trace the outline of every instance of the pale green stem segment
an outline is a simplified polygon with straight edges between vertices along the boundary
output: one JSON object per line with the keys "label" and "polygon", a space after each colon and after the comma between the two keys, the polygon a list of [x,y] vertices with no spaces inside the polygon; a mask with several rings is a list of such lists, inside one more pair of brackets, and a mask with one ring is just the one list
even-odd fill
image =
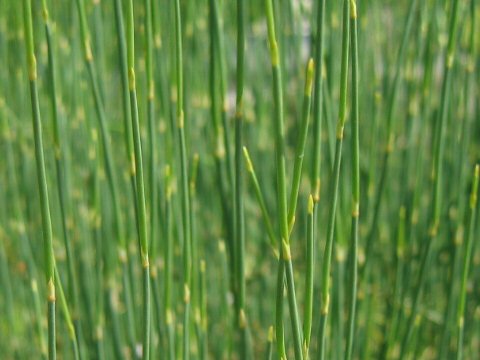
{"label": "pale green stem segment", "polygon": [[307,231],[306,254],[307,257],[306,262],[305,285],[305,289],[303,333],[304,338],[303,341],[303,355],[304,359],[310,359],[309,351],[311,336],[313,309],[314,274],[315,255],[314,250],[314,209],[315,203],[312,195],[310,195],[308,200],[307,217]]}
{"label": "pale green stem segment", "polygon": [[256,197],[259,204],[267,231],[269,239],[270,246],[276,258],[278,259],[279,255],[277,248],[278,248],[278,242],[275,234],[273,228],[266,206],[263,194],[258,181],[253,163],[247,149],[244,145],[243,151],[246,164],[246,168],[251,178],[254,188]]}
{"label": "pale green stem segment", "polygon": [[314,63],[313,59],[309,59],[306,67],[304,95],[302,113],[302,121],[300,127],[296,145],[294,167],[293,174],[293,178],[288,207],[288,218],[289,234],[292,230],[295,222],[295,216],[301,179],[305,147],[307,139],[310,117],[312,86],[314,75]]}

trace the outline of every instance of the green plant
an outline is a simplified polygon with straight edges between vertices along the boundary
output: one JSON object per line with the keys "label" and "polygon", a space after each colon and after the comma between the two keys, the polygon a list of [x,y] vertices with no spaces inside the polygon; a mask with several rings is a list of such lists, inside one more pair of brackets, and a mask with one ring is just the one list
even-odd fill
{"label": "green plant", "polygon": [[0,335],[0,351],[3,358],[111,359],[155,358],[214,359],[442,359],[476,357],[479,270],[478,219],[479,106],[478,101],[478,1],[292,1],[154,1],[148,0],[76,1],[0,1],[0,154],[0,266]]}

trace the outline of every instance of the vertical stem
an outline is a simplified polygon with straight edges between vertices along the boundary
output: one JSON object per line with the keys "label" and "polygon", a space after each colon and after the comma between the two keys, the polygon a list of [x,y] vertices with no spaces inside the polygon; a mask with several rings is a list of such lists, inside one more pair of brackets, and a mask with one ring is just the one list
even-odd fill
{"label": "vertical stem", "polygon": [[152,5],[151,0],[145,0],[145,17],[146,39],[146,62],[147,84],[147,110],[150,152],[149,165],[150,209],[150,256],[153,260],[150,271],[151,275],[151,281],[156,281],[156,274],[157,270],[156,261],[157,235],[157,160],[156,137],[155,108],[155,93],[153,67],[153,60],[152,56],[153,48],[152,21]]}
{"label": "vertical stem", "polygon": [[165,171],[165,182],[166,184],[165,189],[166,193],[165,200],[166,201],[165,208],[165,249],[164,253],[165,265],[164,277],[165,287],[164,294],[165,298],[164,302],[165,306],[165,310],[164,314],[165,318],[165,324],[167,328],[167,339],[168,343],[167,350],[167,359],[171,360],[175,359],[174,327],[173,313],[171,307],[171,292],[173,276],[173,228],[172,219],[173,215],[172,204],[172,193],[171,168],[167,164]]}
{"label": "vertical stem", "polygon": [[46,282],[47,286],[48,318],[48,352],[50,360],[56,359],[55,328],[55,300],[54,259],[52,230],[45,165],[44,153],[42,135],[42,127],[37,85],[37,74],[36,59],[34,51],[34,47],[31,6],[31,0],[23,0],[24,32],[30,89],[30,94],[32,110],[32,121],[34,137],[38,187],[39,187],[42,223],[44,245],[45,267]]}
{"label": "vertical stem", "polygon": [[184,289],[183,287],[184,312],[183,335],[183,360],[189,359],[190,305],[191,267],[191,251],[190,200],[188,180],[188,174],[187,153],[185,135],[185,124],[183,104],[183,66],[182,43],[182,30],[180,0],[175,0],[175,37],[176,59],[177,100],[177,105],[176,116],[177,120],[176,124],[178,132],[180,151],[181,189],[182,219],[184,239],[183,244],[183,260],[184,266],[183,273]]}
{"label": "vertical stem", "polygon": [[314,262],[315,258],[314,247],[314,203],[313,196],[310,194],[308,201],[307,233],[306,253],[307,257],[306,263],[307,268],[305,278],[305,297],[304,314],[303,333],[304,337],[303,342],[303,355],[304,359],[309,359],[309,349],[311,337],[312,318],[313,310],[314,270]]}
{"label": "vertical stem", "polygon": [[244,262],[245,244],[244,221],[243,194],[242,134],[243,120],[244,116],[243,111],[244,74],[245,52],[245,0],[237,0],[237,46],[236,99],[235,124],[235,173],[234,190],[235,218],[234,227],[235,231],[236,255],[235,259],[237,266],[237,314],[237,318],[240,336],[239,351],[239,356],[245,360],[247,354],[247,320],[245,310],[245,285]]}
{"label": "vertical stem", "polygon": [[350,291],[349,296],[350,301],[349,306],[349,315],[345,356],[345,360],[350,360],[352,357],[354,336],[356,312],[357,284],[358,231],[360,206],[360,181],[359,158],[359,121],[358,88],[359,84],[358,63],[357,23],[357,9],[355,0],[351,0],[350,5],[350,36],[352,67],[352,114],[351,129],[352,137],[351,141],[352,161],[352,213],[351,240],[349,252],[349,257],[350,261],[349,268]]}
{"label": "vertical stem", "polygon": [[346,104],[348,73],[349,51],[349,28],[350,0],[344,0],[343,7],[342,51],[341,64],[339,116],[337,124],[334,163],[332,176],[333,178],[333,186],[331,193],[330,211],[327,232],[327,237],[323,259],[321,287],[321,308],[319,348],[319,359],[323,360],[325,357],[325,346],[326,328],[329,310],[330,274],[331,261],[335,229],[336,210],[337,204],[341,162],[344,126],[346,115]]}
{"label": "vertical stem", "polygon": [[60,304],[64,315],[68,330],[73,349],[74,357],[75,360],[80,359],[79,349],[79,345],[77,341],[77,337],[75,331],[74,323],[73,323],[71,315],[65,296],[61,282],[61,278],[60,278],[56,264],[55,265],[55,270],[54,268],[56,280],[58,287],[58,292],[60,300]]}
{"label": "vertical stem", "polygon": [[247,170],[250,174],[255,191],[256,196],[261,210],[264,221],[269,239],[270,245],[277,260],[279,256],[277,246],[278,248],[278,242],[274,233],[273,227],[270,220],[262,191],[261,191],[256,172],[246,147],[243,147],[243,150],[246,163]]}
{"label": "vertical stem", "polygon": [[321,150],[322,116],[323,86],[323,76],[322,69],[323,65],[324,37],[325,0],[318,0],[317,7],[317,15],[316,22],[317,26],[315,40],[315,70],[314,87],[313,110],[313,121],[314,143],[314,152],[312,168],[311,182],[312,192],[314,195],[314,199],[317,203],[320,198],[320,190],[321,184],[320,180]]}
{"label": "vertical stem", "polygon": [[147,221],[145,199],[143,164],[137,99],[134,63],[134,26],[133,1],[130,0],[127,9],[127,56],[131,114],[135,160],[136,189],[137,211],[138,234],[143,274],[143,348],[143,359],[149,360],[151,320],[150,271],[147,232]]}
{"label": "vertical stem", "polygon": [[305,85],[302,112],[302,121],[300,127],[296,145],[294,167],[293,174],[293,178],[288,207],[288,218],[289,232],[292,231],[295,220],[295,216],[298,197],[300,185],[302,170],[305,146],[307,138],[309,123],[311,99],[312,85],[314,73],[314,64],[313,59],[309,59],[306,69],[305,80]]}

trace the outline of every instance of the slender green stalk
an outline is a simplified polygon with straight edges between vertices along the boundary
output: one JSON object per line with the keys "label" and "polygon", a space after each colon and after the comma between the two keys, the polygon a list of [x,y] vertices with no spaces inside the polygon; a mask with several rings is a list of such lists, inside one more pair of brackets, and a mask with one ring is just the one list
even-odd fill
{"label": "slender green stalk", "polygon": [[323,94],[323,77],[324,75],[322,69],[323,65],[324,51],[324,30],[325,8],[325,0],[319,0],[317,3],[317,8],[315,46],[315,56],[314,60],[315,64],[314,94],[313,105],[313,117],[314,151],[311,180],[312,193],[314,194],[314,199],[317,203],[320,199],[320,194],[321,182],[320,178],[321,158],[321,145],[322,123],[323,114],[322,110]]}
{"label": "slender green stalk", "polygon": [[307,233],[306,251],[307,257],[307,267],[305,277],[305,297],[303,331],[303,355],[304,359],[309,359],[309,349],[311,337],[312,318],[313,310],[314,273],[314,262],[315,258],[314,245],[314,203],[313,196],[310,194],[308,201]]}
{"label": "slender green stalk", "polygon": [[[285,263],[282,256],[280,256],[278,261],[279,263],[277,272],[276,311],[275,315],[276,319],[275,329],[277,348],[278,357],[282,360],[286,360],[285,338],[284,331],[284,322],[283,324],[284,311],[283,307],[284,301],[284,283]],[[282,247],[279,244],[280,252]]]}
{"label": "slender green stalk", "polygon": [[[274,121],[275,127],[276,167],[277,179],[277,202],[279,218],[281,240],[279,243],[281,257],[279,260],[279,272],[277,286],[277,299],[283,296],[283,268],[285,264],[289,306],[294,343],[295,357],[298,360],[303,359],[301,332],[296,301],[293,272],[290,247],[288,217],[288,210],[286,188],[285,149],[283,109],[283,94],[279,51],[275,33],[275,26],[272,1],[266,0],[266,12],[268,31],[268,36],[273,77],[273,93],[275,108],[275,117]],[[278,318],[280,314],[277,308],[277,339],[282,339],[283,329],[283,320]],[[286,354],[279,353],[280,358],[286,358]],[[284,346],[279,344],[279,352],[283,350]],[[281,304],[277,303],[278,308]]]}
{"label": "slender green stalk", "polygon": [[427,242],[424,249],[421,260],[419,273],[413,299],[412,310],[407,325],[406,332],[403,337],[400,356],[402,357],[407,355],[409,343],[413,332],[418,314],[418,309],[426,276],[427,270],[430,264],[432,246],[436,241],[440,224],[441,206],[442,194],[441,189],[443,169],[443,158],[445,147],[445,125],[448,114],[448,108],[450,100],[450,91],[452,76],[452,68],[454,61],[457,36],[459,5],[459,0],[453,0],[449,25],[449,34],[443,74],[443,79],[440,106],[437,121],[437,129],[434,140],[434,157],[432,173],[433,187],[433,198],[431,206],[431,215],[429,232]]}
{"label": "slender green stalk", "polygon": [[457,329],[458,333],[457,338],[457,346],[456,359],[460,360],[463,356],[463,340],[465,319],[464,319],[468,277],[472,254],[474,245],[473,241],[475,224],[478,190],[480,168],[478,164],[475,167],[469,207],[468,224],[467,226],[468,230],[466,240],[462,272],[460,293],[457,308]]}
{"label": "slender green stalk", "polygon": [[144,8],[145,6],[146,50],[146,64],[147,86],[147,110],[149,137],[149,150],[150,154],[149,163],[150,211],[150,257],[153,259],[150,271],[151,282],[156,282],[156,277],[157,269],[156,263],[157,233],[157,210],[158,206],[157,185],[157,154],[156,139],[155,106],[155,90],[154,83],[153,60],[152,56],[153,48],[152,21],[152,7],[151,0],[145,0]]}
{"label": "slender green stalk", "polygon": [[64,315],[70,338],[72,342],[73,349],[74,355],[75,360],[80,359],[79,348],[75,331],[74,323],[73,323],[71,315],[65,296],[61,282],[61,279],[58,273],[58,269],[55,263],[55,273],[56,281],[58,288],[58,292],[60,300],[60,304],[62,309],[63,315]]}
{"label": "slender green stalk", "polygon": [[174,325],[173,313],[171,308],[172,296],[173,264],[173,228],[172,219],[173,215],[172,204],[173,188],[172,190],[171,168],[167,164],[165,171],[165,184],[166,182],[165,191],[166,191],[165,198],[165,243],[164,258],[165,262],[164,279],[165,286],[164,289],[164,306],[165,310],[164,314],[165,320],[165,324],[167,328],[167,339],[168,343],[167,350],[167,359],[171,360],[175,359]]}
{"label": "slender green stalk", "polygon": [[37,85],[37,68],[34,47],[32,21],[31,0],[23,0],[24,33],[26,48],[26,52],[32,111],[32,121],[34,137],[38,187],[39,188],[44,246],[45,268],[46,282],[47,286],[48,318],[48,356],[50,360],[56,359],[56,348],[55,339],[56,335],[55,326],[55,304],[56,300],[55,295],[54,256],[52,230],[45,163],[42,135],[42,127]]}
{"label": "slender green stalk", "polygon": [[235,255],[234,259],[236,264],[237,281],[236,288],[237,321],[240,338],[238,355],[243,359],[247,359],[247,321],[245,305],[245,235],[243,193],[243,169],[242,150],[243,142],[242,138],[244,115],[244,107],[243,100],[244,88],[245,44],[245,22],[246,12],[244,0],[237,0],[237,58],[236,81],[236,99],[235,122],[235,157],[234,161],[235,167],[234,198],[235,212],[234,210],[235,218],[234,226],[235,232]]}
{"label": "slender green stalk", "polygon": [[[136,195],[136,182],[135,159],[133,141],[131,115],[131,111],[129,93],[128,66],[127,61],[126,37],[124,25],[123,10],[121,0],[114,0],[115,25],[117,34],[118,44],[118,55],[120,71],[124,127],[124,136],[125,146],[129,169],[129,177],[135,204],[135,216],[138,211]],[[127,309],[131,309],[127,313],[127,331],[131,349],[135,349],[135,319],[133,307],[132,291],[128,272],[127,243],[121,245],[120,255],[120,259],[123,269],[122,279],[124,287],[124,293]]]}
{"label": "slender green stalk", "polygon": [[134,66],[134,14],[133,1],[130,0],[127,9],[127,57],[129,81],[130,104],[135,158],[135,164],[136,186],[137,194],[136,198],[137,202],[137,214],[138,234],[143,275],[143,359],[149,359],[150,345],[151,320],[150,269],[148,248],[147,227],[147,220],[145,198],[144,180],[142,150],[136,89],[135,71]]}
{"label": "slender green stalk", "polygon": [[183,275],[184,288],[183,289],[184,312],[183,335],[183,360],[189,359],[190,345],[189,337],[190,327],[190,299],[191,277],[191,251],[190,200],[188,180],[188,174],[187,153],[185,135],[185,123],[183,105],[183,65],[182,42],[182,28],[180,4],[180,0],[175,0],[175,34],[177,97],[176,124],[178,133],[180,152],[180,170],[182,221],[184,238],[183,241],[183,260],[184,264]]}
{"label": "slender green stalk", "polygon": [[306,69],[304,95],[302,113],[302,121],[300,127],[296,145],[293,178],[288,207],[288,219],[289,232],[292,231],[295,221],[295,216],[299,191],[302,171],[303,160],[309,125],[312,85],[314,74],[314,64],[313,59],[309,59]]}
{"label": "slender green stalk", "polygon": [[345,360],[349,360],[352,358],[356,313],[357,289],[358,246],[358,235],[360,204],[360,176],[359,157],[360,153],[359,144],[359,78],[357,27],[357,6],[355,0],[351,0],[350,5],[350,36],[352,67],[352,115],[351,128],[352,174],[352,212],[351,241],[349,250],[350,268],[349,278],[350,282],[349,287],[349,314],[347,335],[345,356]]}
{"label": "slender green stalk", "polygon": [[340,88],[339,117],[337,123],[334,163],[332,174],[333,181],[332,185],[331,194],[329,218],[327,232],[327,238],[325,246],[321,276],[321,314],[320,323],[319,354],[318,358],[322,360],[325,358],[325,344],[327,320],[329,309],[330,295],[329,297],[330,287],[330,271],[334,237],[335,231],[335,224],[338,193],[342,152],[344,125],[346,118],[347,96],[348,69],[349,55],[349,35],[350,13],[350,0],[344,0],[343,7],[342,47],[341,63]]}
{"label": "slender green stalk", "polygon": [[265,202],[263,194],[258,181],[254,167],[247,149],[244,145],[243,151],[246,163],[247,170],[250,174],[254,188],[256,197],[260,207],[266,228],[269,239],[270,245],[274,254],[277,259],[278,257],[278,242],[273,229]]}

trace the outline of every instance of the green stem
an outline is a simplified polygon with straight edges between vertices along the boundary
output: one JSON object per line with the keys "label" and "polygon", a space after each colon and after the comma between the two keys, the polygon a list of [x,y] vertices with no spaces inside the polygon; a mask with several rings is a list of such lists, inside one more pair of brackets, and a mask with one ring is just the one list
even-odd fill
{"label": "green stem", "polygon": [[58,292],[60,299],[60,303],[65,320],[72,343],[74,355],[75,360],[80,359],[79,350],[76,333],[75,334],[75,329],[65,296],[61,282],[61,279],[58,273],[58,269],[55,263],[55,273],[56,281],[58,288]]}
{"label": "green stem", "polygon": [[348,73],[349,51],[349,44],[350,0],[344,0],[343,7],[342,53],[341,62],[340,89],[339,116],[337,124],[334,163],[332,175],[333,181],[331,192],[331,196],[329,218],[327,232],[327,238],[325,246],[321,276],[321,319],[319,345],[319,359],[323,360],[325,357],[325,344],[327,320],[329,311],[330,289],[330,271],[335,229],[335,224],[341,163],[343,139],[344,125],[346,117],[346,105]]}
{"label": "green stem", "polygon": [[349,251],[349,257],[350,261],[349,268],[350,291],[349,296],[349,312],[347,338],[346,343],[345,360],[349,360],[352,358],[354,335],[356,314],[358,258],[358,235],[360,204],[360,179],[359,156],[360,152],[359,145],[359,78],[357,28],[357,8],[355,0],[351,0],[350,5],[351,9],[350,14],[350,37],[352,65],[352,119],[351,123],[352,141],[351,147],[352,155],[352,212],[351,241]]}
{"label": "green stem", "polygon": [[303,333],[304,337],[303,344],[303,355],[304,359],[309,359],[309,351],[311,336],[312,319],[313,309],[314,274],[314,262],[315,258],[314,241],[314,203],[313,196],[310,194],[308,201],[307,234],[306,252],[307,256],[306,265],[307,267],[305,277],[305,297],[304,314]]}
{"label": "green stem", "polygon": [[185,124],[183,104],[183,66],[182,43],[182,24],[181,19],[180,0],[175,0],[175,37],[176,59],[177,100],[177,105],[176,116],[177,120],[176,124],[178,132],[180,152],[181,197],[182,219],[184,239],[183,240],[183,260],[184,264],[183,275],[184,288],[183,289],[184,312],[183,335],[183,359],[188,360],[190,351],[189,344],[190,321],[189,317],[190,309],[191,269],[191,249],[190,202],[188,174],[187,153],[185,135]]}
{"label": "green stem", "polygon": [[243,142],[242,138],[244,115],[244,106],[243,102],[244,82],[245,44],[245,21],[246,13],[244,0],[237,0],[237,46],[236,99],[235,122],[235,175],[234,188],[235,220],[234,224],[236,249],[235,250],[236,255],[235,259],[237,266],[236,272],[237,276],[236,292],[237,300],[237,319],[240,336],[239,350],[238,354],[242,359],[247,359],[247,321],[245,305],[245,251],[245,233],[244,216],[243,193],[243,169],[242,150]]}
{"label": "green stem", "polygon": [[302,112],[302,119],[296,145],[293,178],[288,207],[288,218],[287,218],[290,234],[292,230],[295,222],[295,216],[299,191],[301,178],[304,153],[307,137],[309,124],[312,86],[314,71],[314,64],[313,59],[309,59],[306,69],[304,94]]}
{"label": "green stem", "polygon": [[[286,273],[289,307],[294,344],[295,356],[297,360],[303,359],[301,332],[296,301],[293,272],[293,267],[290,248],[288,217],[288,210],[286,188],[285,151],[283,101],[283,94],[280,61],[279,51],[275,33],[275,26],[272,1],[266,0],[266,12],[268,32],[268,36],[273,77],[273,93],[275,108],[275,117],[274,121],[275,127],[276,167],[277,181],[277,200],[278,212],[280,220],[280,228],[281,240],[279,244],[282,260],[279,260],[279,277],[284,278],[280,270],[284,261]],[[283,282],[278,281],[277,286],[277,298],[280,292],[283,293]],[[283,320],[277,317],[277,331],[281,331]],[[285,353],[280,355],[285,357]]]}
{"label": "green stem", "polygon": [[276,258],[278,259],[279,255],[277,248],[278,248],[278,242],[274,232],[272,224],[266,206],[263,194],[258,181],[254,167],[246,147],[243,147],[243,151],[246,163],[247,170],[250,174],[254,188],[255,192],[262,214],[266,228],[272,250]]}
{"label": "green stem", "polygon": [[167,359],[172,360],[175,358],[174,329],[174,321],[171,306],[171,299],[172,297],[171,292],[173,276],[173,245],[172,202],[172,190],[171,168],[167,164],[165,171],[165,184],[166,182],[165,191],[166,191],[165,198],[166,203],[165,206],[165,244],[164,257],[165,261],[164,282],[165,282],[164,293],[165,298],[164,303],[165,310],[164,315],[166,328],[167,326],[168,352]]}
{"label": "green stem", "polygon": [[133,1],[129,0],[127,15],[127,57],[129,81],[130,103],[135,161],[136,188],[137,192],[137,214],[138,234],[143,272],[143,355],[143,359],[149,359],[150,347],[151,316],[150,271],[147,232],[147,220],[145,198],[144,180],[142,150],[138,110],[136,87],[134,63],[134,26]]}
{"label": "green stem", "polygon": [[34,49],[31,4],[31,0],[23,0],[24,32],[30,89],[30,94],[32,110],[32,119],[35,147],[35,154],[37,169],[37,178],[40,197],[42,224],[44,244],[45,270],[47,289],[48,313],[48,352],[50,360],[56,359],[55,328],[55,301],[54,258],[52,228],[49,203],[42,134],[42,127],[38,95],[37,82],[37,70]]}
{"label": "green stem", "polygon": [[323,114],[322,110],[323,92],[323,73],[322,69],[323,65],[324,37],[325,0],[319,0],[317,6],[317,16],[316,20],[317,28],[315,40],[315,71],[314,88],[313,111],[314,154],[312,168],[311,182],[312,192],[314,195],[314,199],[317,203],[320,199],[320,191],[321,183],[320,178],[321,156],[321,144],[322,122]]}

